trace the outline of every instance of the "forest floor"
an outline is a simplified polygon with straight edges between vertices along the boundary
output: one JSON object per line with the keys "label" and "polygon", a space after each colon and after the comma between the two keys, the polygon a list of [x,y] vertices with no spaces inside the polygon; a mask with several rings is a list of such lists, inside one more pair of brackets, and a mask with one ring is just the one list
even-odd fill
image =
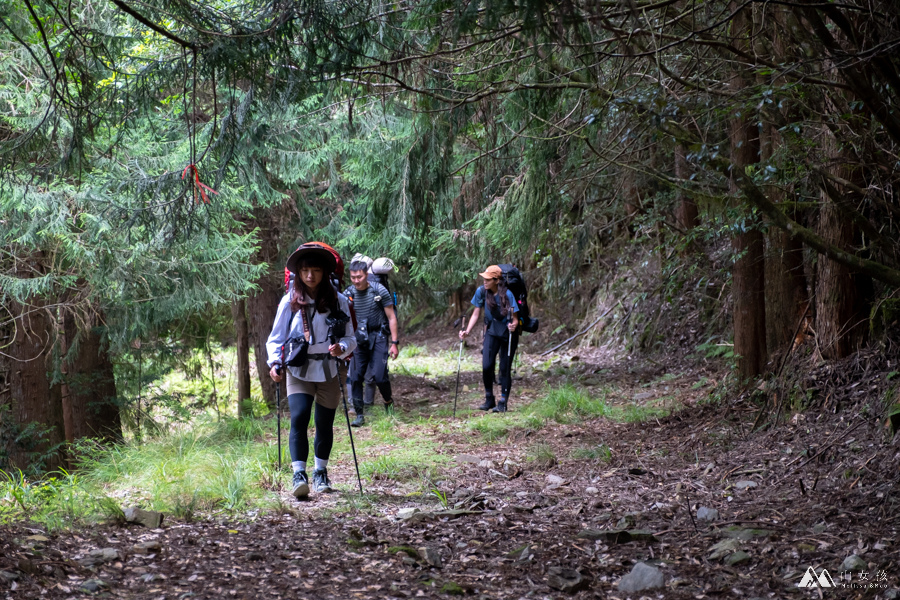
{"label": "forest floor", "polygon": [[[395,419],[397,443],[367,449],[366,460],[400,451],[406,438],[425,443],[442,459],[410,477],[371,476],[360,497],[352,461],[345,455],[328,466],[337,491],[298,503],[285,491],[281,510],[232,518],[198,518],[190,522],[166,521],[160,529],[115,525],[52,534],[28,525],[0,527],[0,593],[7,598],[337,598],[667,598],[897,598],[900,585],[900,494],[900,444],[885,431],[883,418],[871,410],[891,375],[839,385],[850,401],[839,410],[827,401],[763,427],[774,409],[746,397],[719,397],[723,371],[671,359],[670,363],[613,356],[601,351],[561,351],[549,363],[533,354],[518,372],[508,415],[484,414],[471,409],[481,401],[479,371],[463,372],[457,418],[450,416],[457,376],[394,375],[396,404],[403,415],[433,416],[425,427]],[[549,388],[569,384],[634,412],[635,422],[598,416],[531,428],[515,417]],[[798,588],[810,566],[818,577],[826,568],[835,587]],[[664,587],[627,592],[637,564],[647,586],[662,580]],[[451,337],[436,347],[455,363]],[[467,364],[478,364],[477,347],[467,351]],[[358,444],[371,433],[371,426],[355,431]],[[335,429],[347,434],[342,420]]]}

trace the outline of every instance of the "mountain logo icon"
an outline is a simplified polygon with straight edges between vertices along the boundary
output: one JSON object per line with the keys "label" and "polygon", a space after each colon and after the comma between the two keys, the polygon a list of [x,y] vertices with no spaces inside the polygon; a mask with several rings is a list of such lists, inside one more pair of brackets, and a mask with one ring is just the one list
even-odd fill
{"label": "mountain logo icon", "polygon": [[807,570],[797,587],[804,588],[814,588],[818,587],[823,588],[831,588],[836,587],[832,578],[826,568],[818,575],[811,565]]}

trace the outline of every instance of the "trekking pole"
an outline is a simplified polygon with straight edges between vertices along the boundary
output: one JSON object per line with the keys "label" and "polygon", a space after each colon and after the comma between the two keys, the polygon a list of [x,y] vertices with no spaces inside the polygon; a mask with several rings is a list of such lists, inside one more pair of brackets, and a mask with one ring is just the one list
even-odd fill
{"label": "trekking pole", "polygon": [[[281,396],[280,391],[281,383],[276,381],[276,394],[277,416],[277,432],[278,454],[278,472],[280,473],[282,469],[282,454],[281,431]],[[280,373],[280,368],[276,368],[276,373]]]}
{"label": "trekking pole", "polygon": [[[509,333],[508,357],[511,358],[511,349],[513,338],[513,333],[511,330]],[[513,311],[511,306],[508,310],[508,314],[510,322],[512,322],[513,316]]]}
{"label": "trekking pole", "polygon": [[453,417],[456,418],[456,411],[460,380],[461,362],[461,358],[464,342],[465,341],[461,339],[460,344],[458,360],[458,366],[456,386],[456,392],[454,400]]}
{"label": "trekking pole", "polygon": [[349,413],[346,395],[346,391],[343,384],[340,379],[340,359],[334,356],[336,365],[338,384],[341,389],[343,404],[348,430],[352,453],[356,471],[360,492],[362,496],[363,491],[358,463],[355,448],[352,432],[352,428],[350,424]]}

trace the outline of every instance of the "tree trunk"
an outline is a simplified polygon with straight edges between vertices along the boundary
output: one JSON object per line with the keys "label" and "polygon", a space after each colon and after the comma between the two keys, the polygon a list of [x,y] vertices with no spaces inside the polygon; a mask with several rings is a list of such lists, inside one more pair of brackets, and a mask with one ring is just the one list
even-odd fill
{"label": "tree trunk", "polygon": [[[678,226],[686,233],[688,233],[699,225],[699,213],[697,205],[693,198],[683,190],[679,189],[677,193],[676,202],[676,210],[675,215]],[[691,173],[689,165],[686,159],[687,149],[683,143],[678,143],[675,149],[675,158],[674,169],[676,178],[685,182],[689,180]]]}
{"label": "tree trunk", "polygon": [[738,373],[742,381],[753,378],[764,372],[767,360],[766,343],[765,278],[764,242],[762,233],[758,229],[754,228],[734,236],[732,243],[733,252],[742,256],[735,262],[733,271],[734,321],[734,350],[738,357]]}
{"label": "tree trunk", "polygon": [[[851,355],[865,340],[867,331],[868,303],[873,287],[871,279],[866,275],[855,273],[846,267],[824,256],[820,256],[817,264],[816,291],[816,334],[819,348],[824,358],[839,359]],[[831,201],[826,200],[819,214],[819,234],[828,241],[845,249],[849,249],[857,239],[856,229]]]}
{"label": "tree trunk", "polygon": [[464,296],[464,287],[460,286],[449,293],[449,300],[450,318],[452,323],[459,321],[461,325],[459,328],[464,329],[466,324],[464,318],[467,311],[470,305],[466,300]]}
{"label": "tree trunk", "polygon": [[251,390],[249,355],[249,334],[245,308],[245,301],[242,299],[232,302],[232,314],[235,328],[237,363],[236,367],[237,389],[238,393],[237,404],[237,414],[239,418],[245,417],[248,412]]}
{"label": "tree trunk", "polygon": [[[794,336],[805,331],[805,327],[798,327],[808,310],[809,302],[803,259],[803,246],[799,239],[780,229],[771,228],[767,235],[768,248],[765,258],[766,282],[765,309],[767,350],[770,356],[776,356],[790,351],[795,342]],[[780,143],[780,138],[774,125],[764,122],[762,130],[761,156],[764,162],[770,159]],[[769,185],[764,188],[767,195],[774,203],[783,200],[784,188],[778,185]],[[793,215],[796,220],[800,215]]]}
{"label": "tree trunk", "polygon": [[270,334],[279,302],[283,294],[283,283],[277,279],[279,273],[266,275],[256,282],[260,289],[257,294],[247,297],[247,309],[249,317],[249,328],[255,356],[255,361],[264,401],[271,412],[276,409],[275,384],[270,377],[267,362],[266,342]]}
{"label": "tree trunk", "polygon": [[[678,226],[682,231],[686,240],[685,244],[681,250],[684,255],[696,254],[700,249],[692,237],[692,232],[700,223],[698,207],[693,197],[683,189],[677,189],[676,194],[675,219]],[[674,167],[675,177],[686,185],[690,178],[691,172],[690,166],[686,158],[687,154],[687,147],[682,143],[678,143],[675,148],[674,155]]]}
{"label": "tree trunk", "polygon": [[807,314],[809,303],[803,261],[803,247],[799,241],[780,229],[772,228],[768,234],[768,247],[765,260],[766,268],[766,326],[768,349],[769,354],[773,356],[789,351],[795,342],[795,333],[802,335],[806,328],[800,326],[800,320]]}
{"label": "tree trunk", "polygon": [[[732,248],[737,258],[733,270],[734,351],[738,355],[737,370],[742,381],[756,377],[764,371],[767,360],[765,312],[765,268],[763,236],[754,217],[747,215],[746,220],[737,227],[738,233],[732,238]],[[745,111],[731,119],[730,132],[733,171],[745,172],[746,167],[759,161],[759,137],[755,119],[749,119]],[[732,25],[733,44],[746,50],[749,45],[747,40],[751,31],[751,13],[746,7],[736,12]],[[738,94],[746,87],[748,76],[737,65],[730,81],[733,93]],[[732,1],[732,10],[737,10],[738,4]],[[732,191],[737,193],[737,187],[732,181]]]}
{"label": "tree trunk", "polygon": [[634,170],[626,167],[622,167],[619,181],[621,186],[621,195],[623,202],[624,217],[617,226],[617,230],[622,231],[632,231],[632,225],[635,219],[640,213],[642,209],[641,194],[641,190],[637,182],[637,175]]}
{"label": "tree trunk", "polygon": [[25,470],[32,468],[54,470],[63,464],[63,458],[58,446],[66,440],[60,384],[51,384],[48,375],[50,350],[54,334],[54,316],[41,304],[24,306],[13,301],[2,308],[12,318],[0,333],[4,346],[0,359],[0,408],[8,407],[8,416],[5,409],[0,412],[5,447],[0,452],[0,468],[5,470],[17,468]]}
{"label": "tree trunk", "polygon": [[[809,299],[803,261],[803,246],[799,239],[780,229],[770,228],[767,234],[766,271],[766,337],[769,356],[774,357],[789,352],[797,341],[794,334],[801,335],[807,330],[799,321],[805,317],[809,307]],[[789,11],[778,5],[765,6],[755,5],[755,18],[757,30],[763,34],[756,36],[755,44],[758,52],[768,56],[769,60],[780,63],[785,61],[784,39],[792,19]],[[764,103],[761,111],[760,146],[760,157],[762,162],[771,163],[783,143],[777,124],[784,121],[790,107],[783,103]],[[792,181],[772,181],[770,185],[763,185],[764,192],[772,202],[781,203],[792,191]],[[762,85],[776,85],[771,75],[758,75],[758,82]],[[777,164],[769,176],[774,177],[782,172],[782,164]],[[798,214],[791,214],[794,221],[803,218]]]}
{"label": "tree trunk", "polygon": [[118,442],[122,440],[121,418],[113,366],[102,340],[102,329],[99,325],[99,319],[89,323],[87,329],[80,332],[74,316],[68,313],[64,318],[65,337],[68,350],[65,361],[66,374],[64,378],[66,391],[63,403],[65,422],[65,437],[70,442],[87,437],[95,437],[111,442]]}

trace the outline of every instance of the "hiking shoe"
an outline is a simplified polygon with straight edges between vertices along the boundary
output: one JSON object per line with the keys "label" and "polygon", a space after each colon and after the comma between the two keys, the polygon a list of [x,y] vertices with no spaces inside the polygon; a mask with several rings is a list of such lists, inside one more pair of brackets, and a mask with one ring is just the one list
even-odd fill
{"label": "hiking shoe", "polygon": [[479,410],[486,411],[493,409],[496,405],[493,397],[486,397],[484,403],[478,407]]}
{"label": "hiking shoe", "polygon": [[352,403],[355,409],[356,417],[354,421],[349,424],[353,427],[360,427],[365,424],[364,414],[365,412],[365,408],[363,402],[354,398]]}
{"label": "hiking shoe", "polygon": [[316,493],[329,493],[333,491],[330,480],[327,474],[327,469],[324,468],[313,471],[313,488]]}
{"label": "hiking shoe", "polygon": [[507,403],[505,400],[501,400],[497,405],[497,406],[493,408],[492,412],[497,413],[503,413],[507,412]]}
{"label": "hiking shoe", "polygon": [[391,416],[395,415],[394,414],[394,405],[393,401],[389,402],[385,402],[385,411],[386,415]]}
{"label": "hiking shoe", "polygon": [[299,499],[308,496],[309,491],[308,477],[306,471],[298,471],[293,474],[292,487],[292,492],[293,496]]}

